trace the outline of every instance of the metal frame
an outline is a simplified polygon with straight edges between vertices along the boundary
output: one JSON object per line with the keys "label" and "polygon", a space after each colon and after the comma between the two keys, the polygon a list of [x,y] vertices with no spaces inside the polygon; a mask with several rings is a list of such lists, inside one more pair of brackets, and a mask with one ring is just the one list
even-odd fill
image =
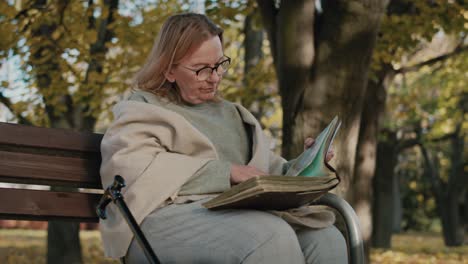
{"label": "metal frame", "polygon": [[319,204],[328,206],[337,210],[343,218],[346,226],[348,238],[347,241],[348,245],[349,263],[356,264],[361,264],[365,263],[364,247],[359,224],[359,220],[356,214],[351,206],[345,200],[334,194],[330,193],[326,193],[316,202]]}

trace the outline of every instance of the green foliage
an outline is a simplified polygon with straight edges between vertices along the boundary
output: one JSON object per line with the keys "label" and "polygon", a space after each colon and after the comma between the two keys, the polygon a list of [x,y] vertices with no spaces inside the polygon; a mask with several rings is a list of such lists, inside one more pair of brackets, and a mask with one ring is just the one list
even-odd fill
{"label": "green foliage", "polygon": [[8,51],[13,48],[18,40],[18,35],[12,33],[17,30],[17,25],[10,21],[16,12],[13,6],[10,6],[6,1],[0,2],[0,25],[2,25],[0,28],[0,36],[2,36],[0,39],[0,61],[8,56]]}
{"label": "green foliage", "polygon": [[404,58],[421,48],[425,43],[430,42],[436,33],[442,31],[448,34],[455,34],[466,31],[467,27],[466,22],[467,11],[466,7],[456,1],[436,0],[437,1],[415,0],[396,0],[390,2],[387,14],[383,19],[379,36],[373,57],[372,68],[375,73],[381,68],[382,64],[393,64],[399,66]]}
{"label": "green foliage", "polygon": [[231,27],[237,23],[243,22],[245,16],[253,11],[255,7],[255,1],[250,1],[244,0],[240,1],[232,0],[219,1],[211,0],[205,0],[205,7],[206,13],[212,20],[223,28],[226,29]]}
{"label": "green foliage", "polygon": [[[439,162],[438,172],[442,183],[447,183],[452,165],[450,158],[453,150],[447,140],[432,142],[436,139],[441,138],[447,135],[454,133],[457,125],[462,124],[462,131],[467,131],[468,121],[466,110],[462,106],[462,99],[466,101],[467,87],[466,79],[467,65],[467,54],[465,53],[431,66],[422,67],[419,71],[397,76],[395,83],[389,90],[389,94],[387,118],[391,121],[387,123],[394,130],[400,131],[399,135],[407,135],[411,133],[418,133],[423,143],[432,154],[436,156]],[[427,175],[424,175],[423,170],[422,156],[419,152],[414,150],[399,154],[400,163],[398,170],[402,175],[401,181],[404,210],[404,227],[419,230],[427,230],[433,227],[436,212],[433,189]],[[464,155],[464,161],[468,158],[466,151],[456,155]],[[465,143],[468,139],[465,132]],[[404,136],[399,139],[403,140]]]}
{"label": "green foliage", "polygon": [[[446,141],[433,141],[454,132],[458,124],[462,124],[462,132],[468,128],[468,117],[465,106],[468,92],[467,87],[468,57],[465,51],[429,64],[423,64],[428,60],[449,53],[457,46],[466,45],[468,9],[461,2],[440,0],[432,1],[418,0],[414,1],[399,0],[390,2],[387,14],[383,21],[373,59],[371,78],[388,78],[391,83],[387,90],[387,100],[384,123],[385,130],[395,131],[398,141],[414,138],[420,138],[430,152],[439,159],[439,173],[442,183],[447,182],[451,165],[450,156],[452,150]],[[422,156],[416,149],[411,149],[400,154],[396,173],[400,174],[401,187],[404,210],[403,229],[427,230],[437,226],[434,195],[431,184],[424,174]],[[400,71],[393,79],[393,73]],[[461,154],[468,158],[466,151]],[[379,140],[385,140],[382,135]],[[465,140],[468,139],[465,132]]]}
{"label": "green foliage", "polygon": [[[98,50],[97,45],[102,43],[99,26],[110,13],[105,1],[66,1],[52,0],[45,6],[39,8],[34,6],[32,0],[25,0],[18,11],[10,2],[0,2],[0,35],[9,37],[0,38],[0,60],[8,61],[21,60],[21,65],[14,65],[21,70],[15,73],[19,79],[12,83],[4,83],[0,89],[0,93],[7,95],[13,103],[12,107],[14,112],[28,118],[38,125],[48,125],[49,121],[46,114],[46,105],[53,108],[55,115],[62,117],[75,110],[75,115],[89,115],[104,121],[109,119],[111,105],[122,99],[122,95],[128,92],[134,74],[144,63],[151,49],[162,23],[172,14],[189,11],[191,1],[161,0],[119,1],[118,12],[113,15],[113,21],[107,27],[111,35],[104,42],[104,49]],[[232,58],[233,64],[222,84],[222,93],[230,100],[246,103],[248,108],[262,108],[261,115],[272,116],[280,105],[274,82],[275,78],[271,59],[262,59],[248,76],[244,76],[243,23],[245,16],[254,10],[255,1],[206,1],[205,8],[207,14],[224,29],[224,39],[225,53]],[[49,34],[39,34],[44,25],[49,28]],[[269,58],[269,50],[265,41],[264,47],[265,57]],[[72,101],[71,105],[64,102],[64,96],[70,96]],[[25,90],[20,96],[17,89]],[[10,34],[15,30],[19,34]]]}
{"label": "green foliage", "polygon": [[[53,107],[56,116],[62,116],[71,110],[69,104],[64,103],[64,96],[71,96],[73,110],[82,109],[82,114],[96,117],[117,100],[116,96],[128,89],[132,76],[143,63],[152,45],[162,22],[170,15],[182,11],[183,1],[130,2],[121,0],[121,9],[113,15],[113,20],[106,27],[110,34],[104,36],[100,27],[107,20],[110,10],[105,1],[64,1],[54,0],[41,7],[34,6],[34,1],[24,1],[20,11],[7,3],[0,4],[0,13],[4,14],[0,19],[0,30],[8,30],[15,26],[19,34],[1,34],[14,37],[0,39],[0,58],[9,59],[16,57],[21,58],[20,73],[22,86],[30,90],[28,104],[35,104],[26,115],[30,115],[37,124],[46,123],[47,117],[35,115],[38,109],[43,109],[47,105]],[[21,102],[25,99],[16,97],[12,99],[15,112],[24,114]],[[11,88],[5,87],[2,93]],[[124,10],[123,5],[128,5]]]}
{"label": "green foliage", "polygon": [[436,219],[437,215],[435,199],[432,193],[432,187],[430,182],[424,172],[421,154],[418,148],[412,148],[400,154],[396,173],[399,177],[401,189],[401,194],[403,207],[403,219],[401,224],[401,228],[406,231],[408,230],[427,231],[436,231],[440,232],[440,222]]}

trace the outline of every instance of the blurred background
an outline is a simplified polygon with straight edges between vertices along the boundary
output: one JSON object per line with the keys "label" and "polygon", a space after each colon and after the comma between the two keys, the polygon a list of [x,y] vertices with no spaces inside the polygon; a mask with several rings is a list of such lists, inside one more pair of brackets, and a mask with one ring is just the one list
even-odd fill
{"label": "blurred background", "polygon": [[[468,122],[468,3],[464,0],[299,0],[295,1],[265,0],[250,1],[164,0],[1,0],[0,5],[0,121],[32,125],[103,133],[112,119],[111,107],[130,94],[132,77],[145,61],[162,24],[170,15],[182,12],[204,13],[225,30],[223,35],[225,54],[232,58],[232,65],[221,85],[221,93],[226,99],[242,103],[260,120],[265,132],[274,139],[271,147],[286,158],[293,158],[302,151],[304,137],[316,135],[337,114],[344,121],[334,145],[336,156],[333,161],[343,179],[336,192],[350,202],[360,219],[367,255],[372,263],[468,263],[468,149],[466,145]],[[0,263],[45,263],[47,251],[47,227],[47,222],[0,220]],[[115,263],[109,259],[104,258],[96,225],[82,224],[80,234],[83,263]]]}

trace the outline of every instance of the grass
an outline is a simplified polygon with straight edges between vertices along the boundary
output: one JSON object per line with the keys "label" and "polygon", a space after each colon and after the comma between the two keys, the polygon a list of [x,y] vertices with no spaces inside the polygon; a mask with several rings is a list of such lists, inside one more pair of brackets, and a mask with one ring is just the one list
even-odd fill
{"label": "grass", "polygon": [[[0,229],[0,263],[16,264],[31,263],[46,264],[46,248],[47,234],[46,230],[40,230]],[[104,257],[101,243],[101,239],[98,231],[81,231],[80,235],[83,257],[83,262],[91,264],[120,263],[119,261]]]}
{"label": "grass", "polygon": [[[468,264],[468,245],[448,248],[444,246],[442,238],[438,234],[420,233],[407,233],[394,235],[392,239],[392,250],[371,249],[371,263],[409,263],[422,264],[430,263],[439,264],[464,263]],[[29,263],[46,263],[46,230],[40,230],[0,229],[0,263],[12,263],[16,264]],[[119,263],[119,261],[106,258],[103,255],[100,236],[98,231],[81,231],[80,236],[84,263]]]}

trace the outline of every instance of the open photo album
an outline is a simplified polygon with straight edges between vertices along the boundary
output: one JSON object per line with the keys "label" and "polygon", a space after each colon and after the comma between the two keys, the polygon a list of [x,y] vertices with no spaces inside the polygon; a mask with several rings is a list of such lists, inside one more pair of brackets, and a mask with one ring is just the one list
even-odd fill
{"label": "open photo album", "polygon": [[284,175],[259,176],[250,179],[234,186],[212,199],[202,205],[209,209],[246,208],[265,210],[282,210],[299,207],[311,203],[327,192],[336,187],[340,181],[340,179],[336,171],[326,160],[326,156],[340,127],[341,122],[336,116],[329,124],[317,137],[314,144],[295,159],[293,160],[291,165]]}

